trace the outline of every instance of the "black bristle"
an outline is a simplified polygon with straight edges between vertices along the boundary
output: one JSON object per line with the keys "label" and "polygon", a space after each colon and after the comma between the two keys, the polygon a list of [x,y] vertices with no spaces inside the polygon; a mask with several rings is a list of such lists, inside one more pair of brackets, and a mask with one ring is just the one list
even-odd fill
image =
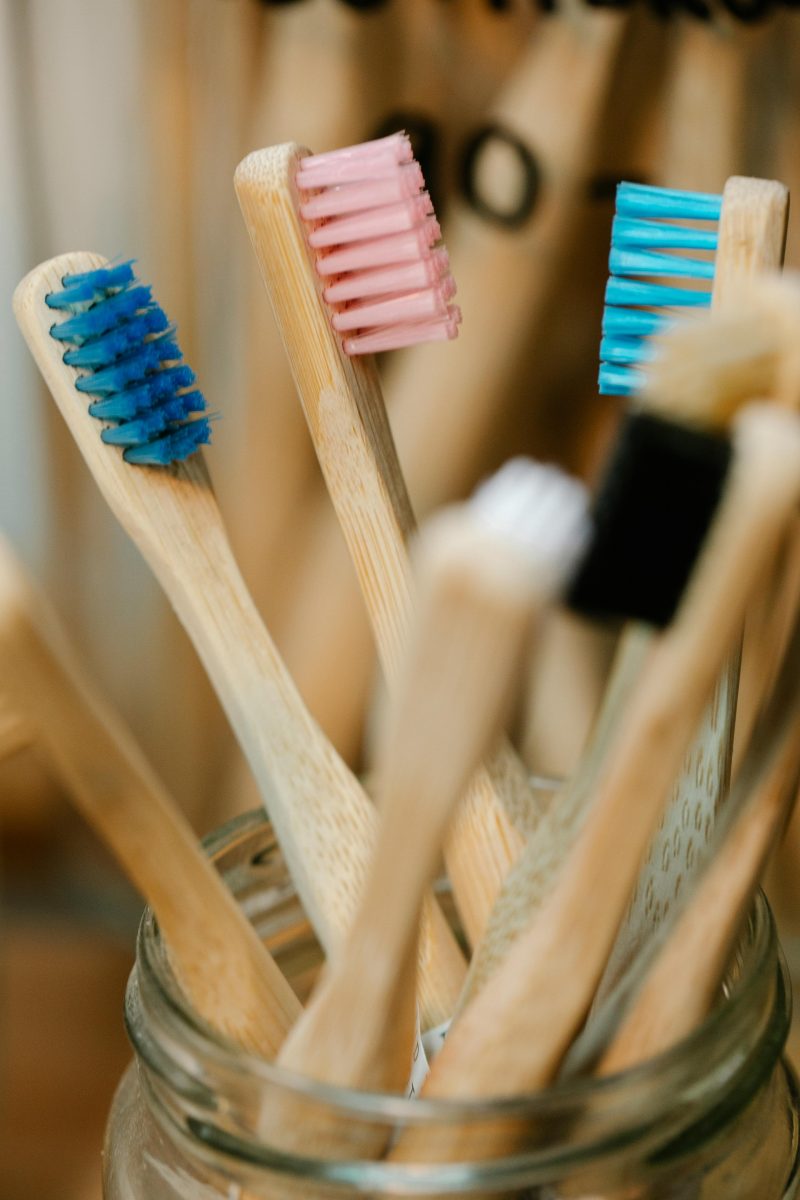
{"label": "black bristle", "polygon": [[591,546],[571,586],[567,601],[575,610],[593,617],[635,619],[663,627],[672,619],[721,497],[731,458],[731,445],[724,436],[687,427],[639,410],[626,416],[593,507],[594,533]]}

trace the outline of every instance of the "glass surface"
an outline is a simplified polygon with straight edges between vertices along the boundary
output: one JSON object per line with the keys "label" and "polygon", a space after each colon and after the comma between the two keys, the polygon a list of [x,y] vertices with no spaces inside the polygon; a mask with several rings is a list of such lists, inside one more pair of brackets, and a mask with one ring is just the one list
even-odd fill
{"label": "glass surface", "polygon": [[[694,1035],[660,1058],[612,1079],[567,1081],[536,1095],[505,1102],[456,1103],[354,1093],[301,1080],[222,1043],[192,1015],[176,988],[153,918],[145,913],[126,1001],[126,1020],[137,1058],[120,1084],[108,1124],[104,1174],[106,1200],[240,1200],[284,1196],[525,1196],[527,1200],[597,1200],[781,1200],[797,1194],[798,1104],[793,1080],[781,1057],[789,1020],[787,983],[766,901],[758,897],[719,1005]],[[307,995],[322,957],[296,898],[272,833],[262,813],[235,820],[207,844],[246,912],[302,998]],[[400,1125],[418,1125],[431,1137],[454,1121],[470,1126],[470,1161],[455,1164],[375,1162]],[[315,1145],[314,1129],[331,1122],[347,1132],[350,1158],[334,1158]],[[277,1115],[289,1112],[303,1125],[303,1153],[281,1151]],[[486,1158],[485,1137],[501,1129],[515,1148],[501,1157]]]}

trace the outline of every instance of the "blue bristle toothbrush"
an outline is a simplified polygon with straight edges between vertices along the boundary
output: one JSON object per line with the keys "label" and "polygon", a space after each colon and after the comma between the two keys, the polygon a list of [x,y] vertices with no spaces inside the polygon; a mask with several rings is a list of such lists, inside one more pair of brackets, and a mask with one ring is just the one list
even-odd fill
{"label": "blue bristle toothbrush", "polygon": [[[639,367],[652,356],[652,336],[669,327],[675,320],[666,315],[666,311],[710,307],[715,263],[708,253],[716,254],[722,196],[675,190],[624,182],[618,185],[609,259],[610,278],[606,289],[600,350],[599,393],[628,396],[640,390],[645,378]],[[663,278],[680,280],[684,286],[654,281]],[[702,259],[682,252],[704,252]]]}
{"label": "blue bristle toothbrush", "polygon": [[[626,397],[642,390],[646,378],[643,369],[654,353],[652,337],[695,310],[720,302],[719,268],[729,262],[734,246],[739,242],[734,268],[774,266],[782,262],[788,203],[786,188],[772,181],[731,177],[720,196],[622,182],[618,187],[609,261],[610,276],[606,291],[600,352],[599,393]],[[755,228],[752,218],[761,216]]]}
{"label": "blue bristle toothbrush", "polygon": [[[97,273],[109,268],[97,254],[68,254],[35,268],[19,285],[14,296],[15,315],[41,372],[104,497],[153,570],[186,629],[212,681],[258,783],[299,894],[324,948],[333,950],[349,925],[371,853],[375,813],[363,790],[310,716],[253,604],[232,553],[201,451],[167,469],[133,469],[114,446],[105,445],[87,408],[80,367],[63,359],[63,320],[72,321],[72,299],[82,318],[88,302],[86,288],[97,289]],[[442,914],[431,904],[421,976],[420,1002],[431,1025],[450,1013],[463,976],[463,960]],[[111,330],[119,294],[116,285],[99,293],[90,311]],[[192,421],[176,430],[179,451],[193,439]],[[158,383],[158,359],[142,383]],[[114,370],[134,357],[133,349],[110,364]],[[162,462],[157,441],[146,453]],[[126,378],[124,364],[115,383]],[[106,368],[97,363],[101,380]]]}
{"label": "blue bristle toothbrush", "polygon": [[202,393],[194,387],[196,376],[182,360],[181,350],[174,339],[175,329],[160,306],[153,300],[151,289],[138,283],[131,261],[114,266],[65,275],[60,289],[45,296],[45,304],[57,314],[66,313],[65,320],[54,320],[50,335],[69,348],[63,353],[63,362],[82,371],[74,383],[77,390],[94,398],[87,408],[91,416],[110,423],[100,434],[103,442],[124,447],[123,459],[136,465],[164,465],[187,458],[210,439],[210,418],[200,415],[207,407]]}

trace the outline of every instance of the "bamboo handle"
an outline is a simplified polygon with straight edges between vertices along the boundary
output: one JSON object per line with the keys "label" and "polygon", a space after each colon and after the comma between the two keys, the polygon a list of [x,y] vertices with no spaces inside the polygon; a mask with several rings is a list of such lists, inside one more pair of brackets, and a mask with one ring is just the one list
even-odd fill
{"label": "bamboo handle", "polygon": [[[374,630],[382,663],[390,684],[394,683],[406,640],[411,604],[411,589],[406,542],[415,525],[373,361],[344,355],[329,320],[322,290],[306,241],[294,178],[303,150],[290,144],[252,153],[239,166],[234,179],[239,202],[292,365],[294,376],[325,479],[357,572]],[[508,748],[495,772],[480,769],[446,846],[445,857],[462,920],[471,942],[480,937],[496,893],[523,842],[502,807],[504,781],[510,773]],[[512,809],[526,808],[519,795],[526,789],[521,768],[513,779]]]}
{"label": "bamboo handle", "polygon": [[171,800],[122,723],[90,682],[51,610],[27,583],[9,548],[0,542],[0,661],[5,692],[36,729],[82,813],[111,848],[134,884],[152,907],[162,928],[178,981],[197,1013],[218,1031],[239,1044],[270,1059],[275,1056],[300,1009],[299,1002],[218,875],[204,857],[184,817]]}
{"label": "bamboo handle", "polygon": [[[83,398],[74,386],[75,370],[62,363],[59,343],[48,334],[53,316],[44,303],[44,295],[60,287],[62,275],[101,266],[103,259],[86,254],[64,256],[35,269],[15,292],[15,311],[30,348],[104,496],[158,578],[185,627],[213,683],[256,778],[303,904],[324,946],[329,950],[339,941],[351,919],[372,846],[375,814],[363,790],[309,715],[253,605],[233,559],[202,455],[168,469],[132,468],[113,449],[101,443],[98,425],[87,414]],[[437,974],[440,955],[431,950],[421,982],[422,995],[436,1022],[452,1011],[458,987],[448,972],[457,949],[443,919],[429,926],[428,935],[444,940],[442,976]]]}

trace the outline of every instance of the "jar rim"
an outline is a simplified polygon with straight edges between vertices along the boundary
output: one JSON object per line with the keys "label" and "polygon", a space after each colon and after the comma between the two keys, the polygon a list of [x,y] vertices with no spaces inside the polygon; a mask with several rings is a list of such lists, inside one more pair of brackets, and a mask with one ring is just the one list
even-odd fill
{"label": "jar rim", "polygon": [[[788,1031],[788,1013],[783,1014],[784,1029],[754,1025],[751,1016],[754,1004],[768,1005],[777,983],[769,964],[777,958],[777,939],[771,913],[763,895],[759,893],[749,919],[748,934],[740,951],[741,967],[725,998],[687,1038],[650,1060],[610,1076],[562,1078],[536,1093],[486,1099],[414,1098],[363,1091],[320,1083],[264,1060],[230,1043],[202,1022],[185,1001],[170,970],[154,917],[148,908],[142,917],[137,944],[137,961],[126,996],[126,1024],[134,1048],[147,1067],[168,1084],[202,1096],[212,1077],[216,1094],[221,1081],[247,1079],[255,1088],[264,1085],[336,1110],[340,1118],[403,1125],[466,1123],[488,1118],[554,1119],[580,1110],[590,1097],[601,1104],[609,1122],[616,1113],[634,1116],[629,1132],[634,1137],[642,1124],[666,1130],[666,1114],[679,1109],[683,1115],[676,1125],[676,1134],[686,1123],[686,1114],[701,1108],[711,1092],[721,1095],[731,1088],[748,1055],[777,1039],[777,1048],[769,1067],[773,1067]],[[214,859],[236,839],[245,839],[269,828],[263,809],[234,818],[203,840],[206,851]],[[424,1164],[426,1187],[434,1176],[442,1190],[464,1187],[463,1168],[467,1165],[473,1185],[480,1176],[478,1163],[460,1164]],[[423,1163],[413,1168],[379,1162],[380,1178],[388,1187],[414,1179],[417,1188]],[[322,1179],[352,1182],[343,1162],[322,1160]],[[520,1173],[529,1154],[507,1160],[508,1182]],[[487,1165],[496,1184],[501,1160],[492,1160]],[[696,1069],[700,1049],[704,1066],[701,1080]],[[296,1169],[297,1158],[278,1155]]]}

